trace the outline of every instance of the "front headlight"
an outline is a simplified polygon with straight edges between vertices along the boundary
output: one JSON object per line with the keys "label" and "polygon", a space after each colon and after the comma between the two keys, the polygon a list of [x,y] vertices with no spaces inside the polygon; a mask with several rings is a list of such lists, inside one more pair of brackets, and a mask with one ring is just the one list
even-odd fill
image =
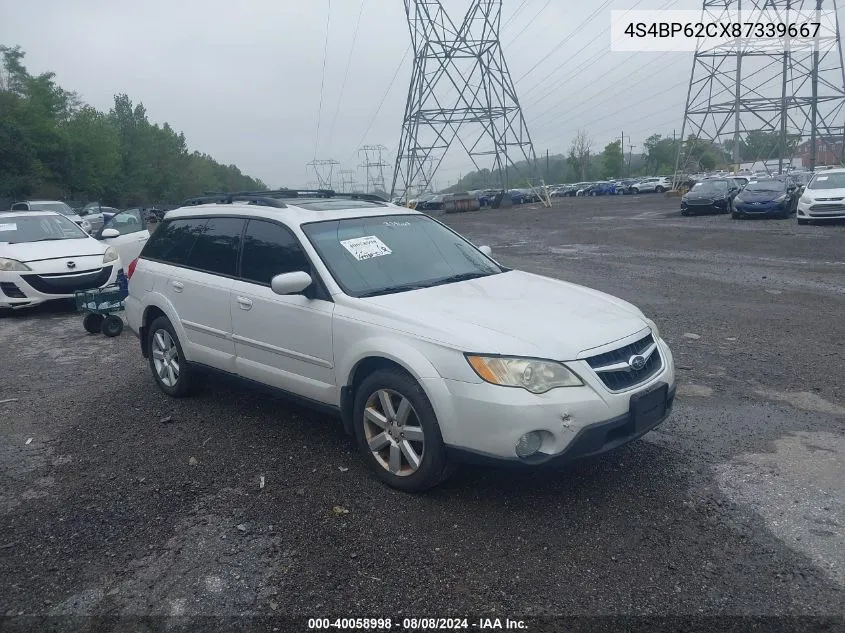
{"label": "front headlight", "polygon": [[814,200],[810,197],[806,195],[802,195],[799,201],[803,204],[812,204]]}
{"label": "front headlight", "polygon": [[491,357],[467,355],[467,360],[479,377],[490,383],[503,386],[523,388],[535,394],[541,394],[558,387],[583,386],[580,378],[563,365],[554,361],[509,357]]}
{"label": "front headlight", "polygon": [[15,271],[30,271],[31,269],[25,264],[16,260],[4,258],[0,258],[0,271],[8,272]]}
{"label": "front headlight", "polygon": [[85,219],[82,220],[81,228],[87,232],[91,231],[92,227],[89,220]]}
{"label": "front headlight", "polygon": [[781,203],[786,201],[788,197],[787,194],[783,194],[775,199],[774,200],[775,203]]}
{"label": "front headlight", "polygon": [[661,338],[660,333],[658,327],[654,321],[650,319],[646,318],[645,320],[651,329],[653,336],[656,340]]}
{"label": "front headlight", "polygon": [[744,202],[741,196],[736,196],[734,199],[734,203],[740,203],[740,204]]}
{"label": "front headlight", "polygon": [[112,262],[118,259],[119,257],[118,253],[113,247],[109,246],[106,250],[103,257],[103,264],[107,263]]}

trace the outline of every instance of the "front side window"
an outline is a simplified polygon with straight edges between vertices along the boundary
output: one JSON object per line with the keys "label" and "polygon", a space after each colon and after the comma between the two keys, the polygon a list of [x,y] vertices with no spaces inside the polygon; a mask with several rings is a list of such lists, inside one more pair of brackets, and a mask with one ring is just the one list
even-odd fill
{"label": "front side window", "polygon": [[164,222],[153,234],[142,250],[141,257],[176,265],[185,266],[198,236],[203,230],[208,222],[208,218],[183,218]]}
{"label": "front side window", "polygon": [[245,220],[241,218],[214,217],[207,220],[206,225],[199,231],[193,247],[188,257],[187,267],[196,269],[211,273],[229,276],[235,276],[237,268],[237,259]]}
{"label": "front side window", "polygon": [[280,274],[300,271],[311,272],[311,266],[294,235],[284,227],[272,222],[257,220],[249,220],[244,235],[241,265],[241,278],[247,281],[268,285],[273,277]]}
{"label": "front side window", "polygon": [[63,216],[47,215],[33,215],[31,216],[20,216],[0,217],[0,243],[21,243],[75,239],[87,239],[88,235],[73,222]]}
{"label": "front side window", "polygon": [[129,234],[141,231],[145,228],[143,219],[139,210],[133,209],[118,213],[105,223],[104,228],[110,228],[118,230],[121,235]]}
{"label": "front side window", "polygon": [[503,269],[481,253],[471,244],[439,223],[424,215],[389,215],[308,223],[302,228],[337,282],[347,294],[357,297],[372,296],[439,285],[502,273]]}

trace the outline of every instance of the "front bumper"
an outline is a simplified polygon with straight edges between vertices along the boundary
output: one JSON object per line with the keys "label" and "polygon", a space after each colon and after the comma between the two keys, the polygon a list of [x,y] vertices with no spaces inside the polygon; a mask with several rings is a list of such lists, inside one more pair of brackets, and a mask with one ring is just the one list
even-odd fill
{"label": "front bumper", "polygon": [[[423,379],[423,386],[435,410],[444,442],[452,454],[534,465],[559,459],[567,460],[607,451],[633,440],[661,422],[665,415],[648,428],[630,427],[632,399],[661,386],[665,387],[667,395],[667,413],[674,399],[675,376],[672,355],[666,343],[659,339],[658,346],[663,366],[640,385],[618,392],[611,392],[584,360],[566,364],[584,380],[584,386],[554,389],[544,394],[533,394],[523,389],[503,387],[483,382],[473,383],[441,378]],[[543,438],[539,453],[525,460],[517,457],[515,447],[521,436],[531,431],[539,431]]]}
{"label": "front bumper", "polygon": [[754,203],[736,203],[735,201],[734,206],[736,213],[743,215],[772,215],[781,216],[789,213],[789,202],[780,203],[768,202],[756,204]]}
{"label": "front bumper", "polygon": [[74,291],[90,289],[115,284],[120,267],[120,259],[93,270],[57,273],[41,272],[0,272],[0,307],[13,308],[20,308],[38,305],[47,301],[74,298]]}
{"label": "front bumper", "polygon": [[681,202],[681,210],[691,214],[702,213],[725,213],[728,209],[727,201],[721,200],[709,201],[704,203],[684,201]]}
{"label": "front bumper", "polygon": [[638,423],[630,411],[613,419],[583,427],[572,440],[563,452],[556,455],[543,454],[537,459],[521,460],[517,458],[510,459],[461,448],[448,446],[447,451],[451,459],[462,463],[479,464],[505,464],[528,468],[540,466],[559,466],[580,460],[598,456],[621,447],[638,439],[661,424],[668,417],[672,410],[677,389],[673,386],[667,393],[665,413],[660,417],[644,423]]}

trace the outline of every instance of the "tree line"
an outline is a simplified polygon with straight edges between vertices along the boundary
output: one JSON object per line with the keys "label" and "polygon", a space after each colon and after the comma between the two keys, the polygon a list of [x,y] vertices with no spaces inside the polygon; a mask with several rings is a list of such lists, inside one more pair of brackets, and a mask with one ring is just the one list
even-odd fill
{"label": "tree line", "polygon": [[78,95],[59,87],[52,72],[32,76],[23,64],[25,53],[18,47],[0,46],[0,198],[21,199],[37,197],[65,199],[81,203],[96,201],[115,207],[176,203],[205,191],[266,190],[263,182],[245,175],[234,165],[222,165],[206,154],[188,150],[185,135],[166,124],[150,123],[143,103],[134,104],[126,94],[115,95],[113,107],[106,113],[82,102]]}
{"label": "tree line", "polygon": [[[535,173],[548,184],[567,183],[641,177],[674,174],[677,160],[680,172],[693,173],[731,166],[734,156],[732,139],[720,145],[691,135],[684,139],[668,137],[655,133],[646,138],[641,153],[625,153],[620,140],[610,142],[599,152],[595,151],[592,140],[587,131],[582,129],[577,131],[566,154],[539,156],[533,170],[522,160],[508,175],[508,187],[521,188],[529,186],[526,174]],[[793,155],[801,140],[800,135],[788,135],[785,140],[776,132],[751,131],[739,140],[738,155],[740,162],[751,162]],[[500,181],[499,172],[484,169],[464,175],[449,191],[453,192],[497,187]],[[516,179],[514,174],[522,174],[522,182]]]}

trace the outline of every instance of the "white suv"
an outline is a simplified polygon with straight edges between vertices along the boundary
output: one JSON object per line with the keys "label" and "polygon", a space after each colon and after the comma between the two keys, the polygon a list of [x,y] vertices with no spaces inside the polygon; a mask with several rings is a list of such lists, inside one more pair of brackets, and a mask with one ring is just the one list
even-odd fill
{"label": "white suv", "polygon": [[653,193],[651,192],[662,193],[672,189],[672,180],[667,177],[654,177],[650,178],[647,178],[631,186],[631,190],[633,194],[646,193]]}
{"label": "white suv", "polygon": [[592,289],[504,267],[492,259],[489,247],[478,248],[430,216],[363,196],[345,198],[284,191],[285,199],[248,195],[199,200],[169,213],[129,269],[130,279],[126,310],[130,328],[138,334],[155,380],[164,393],[178,397],[190,393],[206,370],[217,370],[270,386],[339,414],[348,433],[354,435],[366,462],[389,484],[411,492],[438,484],[458,461],[481,458],[536,465],[596,455],[636,439],[667,418],[675,395],[673,356],[653,323],[631,304]]}

